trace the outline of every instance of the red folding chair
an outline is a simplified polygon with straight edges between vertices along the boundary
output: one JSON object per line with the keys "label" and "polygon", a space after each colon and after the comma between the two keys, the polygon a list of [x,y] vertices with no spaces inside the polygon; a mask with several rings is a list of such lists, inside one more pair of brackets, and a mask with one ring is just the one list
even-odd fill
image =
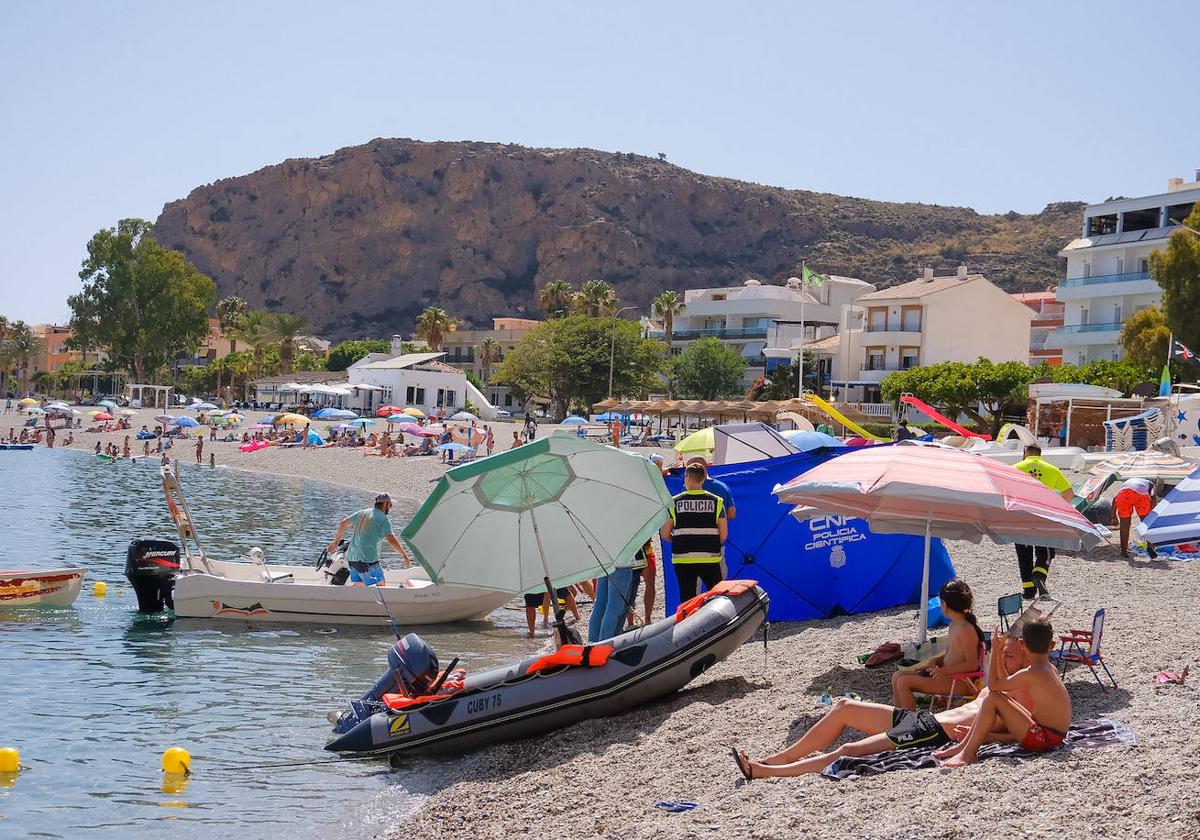
{"label": "red folding chair", "polygon": [[[949,694],[933,695],[930,702],[930,712],[935,712],[940,701],[945,699],[945,710],[949,710],[958,699],[964,701],[974,699],[980,693],[987,661],[987,651],[985,645],[981,643],[978,657],[979,669],[950,675],[952,682]],[[961,684],[962,690],[958,690]]]}
{"label": "red folding chair", "polygon": [[1065,676],[1065,671],[1070,664],[1086,664],[1103,692],[1108,693],[1097,672],[1096,665],[1101,667],[1115,689],[1118,685],[1103,660],[1101,653],[1101,640],[1105,617],[1105,609],[1100,609],[1095,612],[1091,631],[1071,630],[1065,635],[1060,636],[1060,648],[1051,652],[1051,660],[1059,665],[1060,674]]}

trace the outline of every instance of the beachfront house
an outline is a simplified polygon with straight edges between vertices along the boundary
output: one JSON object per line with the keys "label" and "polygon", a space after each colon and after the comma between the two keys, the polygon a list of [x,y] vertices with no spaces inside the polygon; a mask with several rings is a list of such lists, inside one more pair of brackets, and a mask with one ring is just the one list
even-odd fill
{"label": "beachfront house", "polygon": [[445,363],[445,352],[426,352],[394,355],[371,353],[351,365],[346,372],[348,387],[361,390],[363,397],[348,407],[372,414],[379,406],[389,404],[420,409],[427,415],[435,414],[449,416],[470,406],[481,419],[496,419],[496,408],[467,379],[464,371]]}
{"label": "beachfront house", "polygon": [[1194,182],[1185,183],[1182,178],[1169,179],[1167,192],[1138,198],[1119,198],[1085,207],[1081,236],[1065,246],[1059,254],[1067,259],[1066,277],[1057,285],[1056,300],[1064,304],[1064,323],[1047,338],[1047,346],[1060,349],[1064,363],[1080,364],[1094,360],[1119,360],[1123,354],[1118,340],[1123,322],[1136,311],[1161,304],[1161,288],[1149,275],[1148,256],[1165,247],[1167,239],[1177,229],[1200,199],[1200,169]]}
{"label": "beachfront house", "polygon": [[1056,288],[1045,291],[1016,293],[1012,296],[1035,312],[1030,328],[1029,363],[1035,365],[1045,363],[1053,366],[1062,365],[1062,353],[1061,348],[1050,346],[1047,341],[1050,335],[1064,323],[1064,305],[1056,299]]}
{"label": "beachfront house", "polygon": [[824,357],[832,374],[832,386],[839,402],[881,404],[879,383],[890,373],[918,366],[954,361],[975,362],[980,356],[996,361],[1029,361],[1030,327],[1035,312],[979,274],[970,274],[965,266],[960,266],[955,274],[937,277],[929,267],[919,279],[866,294],[856,299],[854,317],[847,315],[851,327],[842,331],[835,341],[815,341],[805,348],[819,360]]}
{"label": "beachfront house", "polygon": [[[498,317],[492,319],[492,329],[458,329],[445,335],[441,346],[446,354],[442,361],[460,370],[473,372],[485,384],[483,390],[491,404],[515,414],[523,411],[525,404],[514,398],[507,386],[494,384],[489,381],[505,356],[515,348],[516,344],[539,324],[538,320],[515,317]],[[486,339],[491,339],[494,349],[490,359],[485,361],[482,349]]]}
{"label": "beachfront house", "polygon": [[[843,307],[874,289],[872,285],[854,278],[830,275],[818,286],[804,286],[794,278],[781,284],[766,284],[756,279],[748,279],[740,286],[704,289],[689,289],[684,292],[684,310],[674,319],[670,352],[677,354],[693,341],[712,336],[737,350],[747,363],[745,387],[749,387],[764,371],[769,361],[763,351],[768,348],[785,348],[782,355],[795,354],[785,349],[798,345],[802,339],[801,326],[803,321],[803,337],[814,340],[838,331]],[[662,323],[644,319],[650,338],[664,339]]]}

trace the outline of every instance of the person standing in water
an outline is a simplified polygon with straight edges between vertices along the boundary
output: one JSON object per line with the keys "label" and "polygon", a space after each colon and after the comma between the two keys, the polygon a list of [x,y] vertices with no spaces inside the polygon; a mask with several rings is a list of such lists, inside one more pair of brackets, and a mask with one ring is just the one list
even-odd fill
{"label": "person standing in water", "polygon": [[345,555],[350,571],[350,580],[353,585],[384,585],[385,578],[379,555],[379,544],[384,540],[403,557],[405,569],[410,567],[412,562],[405,549],[393,532],[388,515],[392,505],[390,494],[380,492],[375,498],[374,507],[358,511],[342,520],[334,537],[326,551],[333,553],[350,527],[355,528]]}

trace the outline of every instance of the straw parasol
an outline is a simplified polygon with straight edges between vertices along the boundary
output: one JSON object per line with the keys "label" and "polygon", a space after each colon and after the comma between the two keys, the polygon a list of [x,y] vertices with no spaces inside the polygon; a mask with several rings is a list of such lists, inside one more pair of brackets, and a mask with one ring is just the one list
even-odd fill
{"label": "straw parasol", "polygon": [[619,401],[610,397],[595,403],[592,407],[597,413],[611,410],[611,409],[619,404]]}

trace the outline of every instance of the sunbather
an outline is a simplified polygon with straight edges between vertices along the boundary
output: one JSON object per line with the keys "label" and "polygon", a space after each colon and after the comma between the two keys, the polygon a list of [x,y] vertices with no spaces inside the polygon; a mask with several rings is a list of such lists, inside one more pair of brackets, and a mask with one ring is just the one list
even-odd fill
{"label": "sunbather", "polygon": [[912,710],[916,709],[915,691],[930,694],[945,694],[953,689],[953,675],[978,671],[981,667],[980,651],[983,645],[984,635],[972,611],[973,595],[968,585],[960,579],[953,579],[942,585],[939,595],[942,613],[951,620],[946,653],[936,658],[934,664],[921,670],[898,671],[892,676],[893,701],[898,708]]}
{"label": "sunbather", "polygon": [[[949,744],[955,736],[964,737],[967,731],[959,727],[969,726],[980,713],[989,691],[985,689],[975,701],[934,715],[927,710],[913,711],[880,704],[842,698],[835,701],[833,708],[796,741],[780,752],[759,761],[750,758],[744,751],[734,749],[733,756],[746,779],[773,776],[789,776],[820,772],[839,757],[870,755],[891,750],[921,746],[941,746]],[[1019,643],[1002,646],[1001,655],[1006,670],[1014,671],[1024,666],[1024,647]],[[839,739],[848,727],[867,733],[868,737],[845,744],[830,752],[823,752]]]}
{"label": "sunbather", "polygon": [[989,674],[989,692],[983,702],[967,736],[958,743],[936,752],[935,757],[944,759],[943,766],[958,767],[973,763],[982,743],[997,741],[1017,741],[1026,749],[1039,752],[1055,749],[1063,743],[1071,720],[1072,708],[1070,697],[1049,658],[1054,638],[1051,623],[1044,619],[1036,619],[1022,625],[1022,640],[1030,664],[1009,676],[999,664],[1009,646],[997,627],[993,635],[993,646]]}

